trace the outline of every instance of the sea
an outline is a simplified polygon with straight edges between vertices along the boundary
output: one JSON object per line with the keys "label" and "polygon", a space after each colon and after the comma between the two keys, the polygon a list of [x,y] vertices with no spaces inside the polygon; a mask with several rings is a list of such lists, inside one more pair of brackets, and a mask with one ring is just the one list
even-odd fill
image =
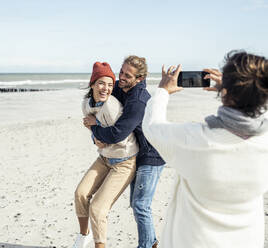
{"label": "sea", "polygon": [[[58,90],[75,88],[76,89],[80,89],[87,88],[90,78],[91,74],[87,73],[0,73],[0,89],[3,89],[0,92],[12,92],[12,90],[16,91],[47,90]],[[158,84],[161,79],[161,73],[150,73],[146,80],[148,85]]]}
{"label": "sea", "polygon": [[[82,118],[81,103],[84,96],[88,91],[88,86],[91,75],[90,73],[0,73],[0,125],[3,125],[15,123],[33,122],[41,120],[50,120],[66,118]],[[147,78],[147,89],[150,91],[157,88],[157,86],[161,79],[161,73],[150,73]]]}

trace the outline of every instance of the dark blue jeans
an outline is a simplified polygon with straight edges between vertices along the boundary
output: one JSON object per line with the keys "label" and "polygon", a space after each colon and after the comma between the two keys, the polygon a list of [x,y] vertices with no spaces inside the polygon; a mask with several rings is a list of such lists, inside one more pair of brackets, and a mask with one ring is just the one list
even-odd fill
{"label": "dark blue jeans", "polygon": [[139,240],[138,243],[139,244],[137,248],[152,248],[153,244],[157,241],[154,228],[152,215],[151,210],[151,205],[152,201],[155,191],[157,183],[164,166],[141,165],[143,166],[139,166],[135,177],[130,186],[130,204],[133,210],[135,218],[137,224]]}

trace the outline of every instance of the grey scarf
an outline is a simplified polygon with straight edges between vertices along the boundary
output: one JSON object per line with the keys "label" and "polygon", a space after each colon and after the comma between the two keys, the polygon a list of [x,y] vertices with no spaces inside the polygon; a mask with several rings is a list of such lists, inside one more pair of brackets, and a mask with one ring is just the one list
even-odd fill
{"label": "grey scarf", "polygon": [[229,107],[224,106],[220,106],[218,109],[217,116],[211,115],[206,117],[205,120],[210,128],[224,128],[237,135],[245,139],[249,138],[249,137],[261,134],[264,132],[268,131],[268,120],[262,115],[257,118],[252,118],[246,115],[239,111]]}

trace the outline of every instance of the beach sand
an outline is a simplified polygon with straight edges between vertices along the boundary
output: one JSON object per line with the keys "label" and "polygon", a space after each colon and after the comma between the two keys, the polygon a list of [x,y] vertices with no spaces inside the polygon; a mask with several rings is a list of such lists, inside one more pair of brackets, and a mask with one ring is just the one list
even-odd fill
{"label": "beach sand", "polygon": [[[92,143],[87,129],[83,127],[81,119],[82,117],[80,108],[82,96],[84,92],[76,90],[64,90],[66,91],[49,92],[9,93],[1,95],[0,109],[1,113],[0,136],[0,164],[1,168],[0,179],[0,247],[12,248],[17,247],[21,248],[40,247],[72,247],[74,240],[79,229],[74,210],[74,191],[78,183],[90,165],[97,157],[96,147]],[[217,106],[221,103],[216,98],[214,93],[194,89],[185,91],[171,97],[168,112],[168,119],[172,121],[202,121],[205,115],[216,113]],[[132,211],[129,205],[129,186],[113,207],[109,215],[108,236],[107,247],[132,248],[137,247],[137,231]],[[152,207],[157,236],[159,238],[165,219],[165,213],[172,195],[173,185],[177,177],[173,169],[166,166],[161,176],[153,202]],[[268,194],[265,195],[266,229],[268,229]],[[266,231],[266,247],[268,247],[268,235]]]}

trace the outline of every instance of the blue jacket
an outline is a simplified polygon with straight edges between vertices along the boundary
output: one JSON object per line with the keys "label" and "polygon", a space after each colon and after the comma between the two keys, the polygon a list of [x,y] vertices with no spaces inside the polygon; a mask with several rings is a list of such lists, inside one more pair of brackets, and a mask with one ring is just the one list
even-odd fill
{"label": "blue jacket", "polygon": [[123,113],[114,125],[109,127],[104,128],[96,125],[91,128],[94,135],[97,139],[103,142],[108,144],[112,144],[117,143],[123,140],[133,131],[138,141],[139,147],[139,151],[136,162],[136,166],[145,165],[151,165],[155,166],[164,165],[165,161],[161,157],[154,147],[148,142],[143,133],[142,128],[142,122],[144,115],[146,104],[150,97],[150,95],[146,89],[146,84],[145,80],[132,87],[126,94],[122,89],[118,87],[118,80],[116,83],[112,94],[122,103],[123,107]]}

